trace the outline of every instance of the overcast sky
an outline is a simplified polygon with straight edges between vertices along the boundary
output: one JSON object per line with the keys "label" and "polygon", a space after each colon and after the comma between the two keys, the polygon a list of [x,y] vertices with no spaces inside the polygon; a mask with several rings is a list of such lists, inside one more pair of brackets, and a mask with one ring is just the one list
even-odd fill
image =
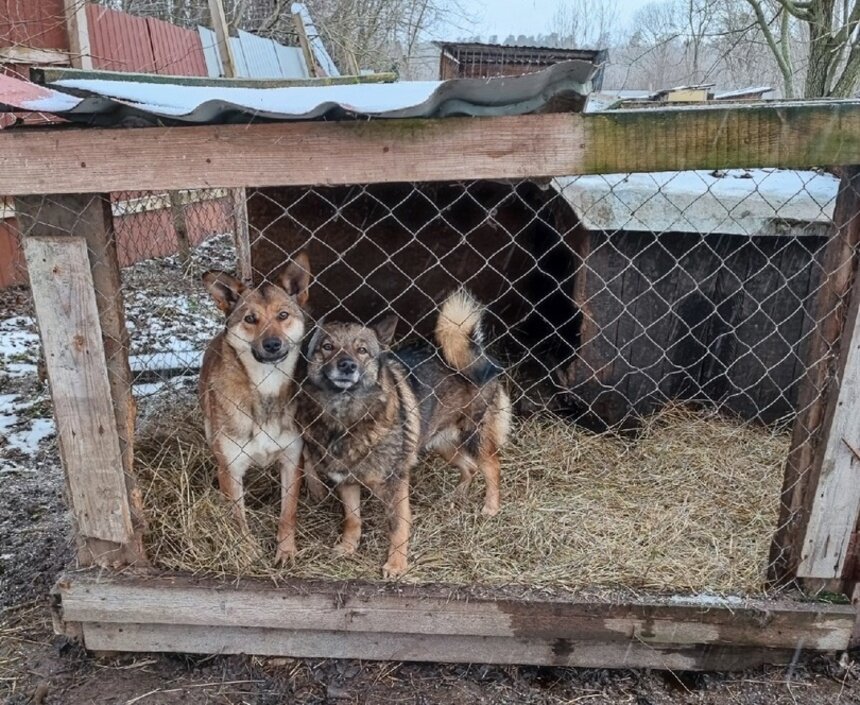
{"label": "overcast sky", "polygon": [[[463,6],[475,16],[476,22],[473,31],[454,31],[459,36],[466,35],[480,35],[485,39],[495,33],[501,42],[509,35],[550,33],[552,17],[561,0],[463,0]],[[652,0],[617,0],[616,4],[622,21],[629,21],[635,11]]]}

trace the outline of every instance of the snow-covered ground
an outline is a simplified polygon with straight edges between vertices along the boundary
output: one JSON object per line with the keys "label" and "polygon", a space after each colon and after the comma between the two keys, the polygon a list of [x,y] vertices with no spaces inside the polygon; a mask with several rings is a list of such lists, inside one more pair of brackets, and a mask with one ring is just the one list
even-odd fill
{"label": "snow-covered ground", "polygon": [[[234,252],[230,236],[219,236],[204,243],[195,249],[190,273],[184,272],[175,257],[146,260],[123,271],[123,280],[126,323],[130,338],[131,367],[137,378],[134,390],[135,396],[142,400],[180,390],[192,391],[203,349],[223,324],[221,316],[200,283],[200,274],[207,269],[234,269]],[[0,308],[0,473],[29,471],[36,457],[54,452],[55,427],[52,416],[49,389],[39,375],[41,349],[38,329],[29,298],[19,292],[16,296],[7,295]],[[170,371],[162,377],[158,376],[161,370]]]}

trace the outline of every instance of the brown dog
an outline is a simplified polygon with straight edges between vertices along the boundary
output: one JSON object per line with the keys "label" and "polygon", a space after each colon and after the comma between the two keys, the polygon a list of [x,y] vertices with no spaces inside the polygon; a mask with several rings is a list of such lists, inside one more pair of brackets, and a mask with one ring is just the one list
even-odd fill
{"label": "brown dog", "polygon": [[205,286],[227,318],[225,329],[212,340],[204,355],[199,384],[206,436],[217,462],[219,487],[232,505],[241,530],[250,539],[244,504],[243,478],[251,464],[263,467],[277,461],[280,467],[281,483],[281,514],[278,530],[277,562],[282,563],[295,555],[295,518],[301,481],[300,467],[302,440],[294,420],[295,372],[305,331],[305,306],[307,302],[310,271],[307,256],[302,252],[273,278],[276,283],[265,283],[257,288],[247,288],[238,280],[224,272],[210,271],[202,276]]}
{"label": "brown dog", "polygon": [[510,401],[498,377],[503,370],[484,353],[480,321],[482,307],[464,290],[449,296],[442,306],[435,330],[439,350],[425,345],[406,346],[392,353],[387,350],[397,323],[393,316],[371,327],[352,323],[331,323],[319,326],[309,345],[307,378],[303,384],[297,414],[305,440],[305,474],[312,485],[321,483],[320,476],[333,483],[344,506],[343,535],[334,550],[347,555],[356,551],[361,536],[360,495],[363,485],[387,505],[389,521],[389,553],[382,570],[385,577],[399,576],[407,569],[407,551],[411,522],[409,495],[410,473],[421,450],[436,452],[462,471],[458,492],[464,496],[477,469],[483,472],[487,484],[483,513],[494,516],[499,510],[499,451],[508,436],[510,424]]}

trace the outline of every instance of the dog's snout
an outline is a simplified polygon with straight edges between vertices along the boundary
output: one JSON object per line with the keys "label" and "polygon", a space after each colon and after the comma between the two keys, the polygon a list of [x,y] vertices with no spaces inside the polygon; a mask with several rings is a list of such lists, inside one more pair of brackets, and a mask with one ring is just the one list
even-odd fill
{"label": "dog's snout", "polygon": [[282,346],[282,342],[280,338],[274,337],[268,337],[263,340],[262,346],[266,353],[272,354],[276,353],[280,351]]}
{"label": "dog's snout", "polygon": [[344,357],[337,361],[337,369],[342,373],[347,374],[351,374],[356,371],[358,366],[355,360],[348,357]]}

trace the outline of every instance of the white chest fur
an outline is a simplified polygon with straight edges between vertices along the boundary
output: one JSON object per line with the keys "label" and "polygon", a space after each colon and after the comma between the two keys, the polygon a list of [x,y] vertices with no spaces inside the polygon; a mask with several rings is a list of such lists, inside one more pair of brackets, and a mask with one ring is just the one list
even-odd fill
{"label": "white chest fur", "polygon": [[284,390],[293,380],[293,374],[298,360],[299,350],[295,349],[282,361],[275,365],[258,363],[249,352],[239,357],[246,370],[253,393],[258,400],[252,413],[236,408],[231,413],[233,420],[231,433],[219,433],[218,442],[228,464],[233,472],[242,472],[250,465],[267,466],[286,453],[297,458],[301,450],[301,437],[295,426],[291,406],[277,407],[282,403],[278,398]]}

